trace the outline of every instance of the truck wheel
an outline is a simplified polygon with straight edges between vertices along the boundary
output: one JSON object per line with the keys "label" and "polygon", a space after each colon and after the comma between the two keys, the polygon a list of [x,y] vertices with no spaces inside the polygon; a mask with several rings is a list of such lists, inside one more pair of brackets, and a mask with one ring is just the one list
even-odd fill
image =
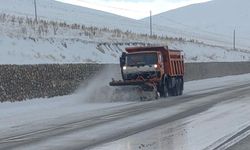
{"label": "truck wheel", "polygon": [[170,88],[169,91],[169,95],[172,96],[177,96],[178,94],[178,79],[175,78],[174,81],[175,79],[175,83],[174,87]]}
{"label": "truck wheel", "polygon": [[168,97],[168,92],[169,94],[167,84],[165,82],[162,88],[162,97]]}
{"label": "truck wheel", "polygon": [[169,95],[168,87],[167,84],[165,84],[164,89],[165,98],[166,97],[170,96]]}
{"label": "truck wheel", "polygon": [[177,96],[177,88],[176,87],[178,86],[176,86],[171,89],[169,94],[172,96]]}
{"label": "truck wheel", "polygon": [[178,96],[179,94],[179,83],[177,78],[177,82],[175,88],[175,96]]}
{"label": "truck wheel", "polygon": [[180,90],[180,96],[183,95],[183,90]]}
{"label": "truck wheel", "polygon": [[175,96],[175,92],[176,90],[174,86],[173,88],[169,89],[169,95],[171,96]]}
{"label": "truck wheel", "polygon": [[183,88],[184,90],[183,85],[183,79],[180,79],[180,95],[183,95]]}
{"label": "truck wheel", "polygon": [[180,92],[180,80],[178,79],[176,79],[176,84],[174,88],[174,96],[179,96]]}
{"label": "truck wheel", "polygon": [[160,88],[159,92],[160,90],[160,96],[163,97],[168,97],[169,95],[169,93],[167,80],[164,76],[164,81],[163,79],[162,83],[160,87]]}
{"label": "truck wheel", "polygon": [[177,96],[181,95],[181,79],[177,79],[178,83],[177,81]]}

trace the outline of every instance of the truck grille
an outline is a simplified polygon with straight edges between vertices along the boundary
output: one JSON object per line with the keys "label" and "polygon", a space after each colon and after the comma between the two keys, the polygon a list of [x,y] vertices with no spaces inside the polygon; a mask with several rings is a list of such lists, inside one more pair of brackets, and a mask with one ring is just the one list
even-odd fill
{"label": "truck grille", "polygon": [[126,74],[125,77],[126,80],[134,80],[138,78],[139,77],[143,77],[145,79],[150,79],[156,77],[160,77],[160,72],[159,71],[155,72],[156,71],[152,71],[150,72],[143,72],[139,73],[135,74],[137,73],[130,74]]}

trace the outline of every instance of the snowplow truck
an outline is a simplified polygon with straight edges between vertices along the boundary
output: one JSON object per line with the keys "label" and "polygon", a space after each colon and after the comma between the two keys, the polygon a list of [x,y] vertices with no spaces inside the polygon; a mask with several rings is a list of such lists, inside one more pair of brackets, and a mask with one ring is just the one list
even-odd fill
{"label": "snowplow truck", "polygon": [[117,81],[113,79],[109,86],[136,86],[140,87],[144,91],[151,91],[155,94],[155,98],[171,96],[177,96],[183,94],[184,84],[184,55],[183,51],[179,50],[172,50],[167,47],[162,46],[160,47],[135,47],[125,48],[126,52],[123,52],[120,58],[120,64],[122,79]]}

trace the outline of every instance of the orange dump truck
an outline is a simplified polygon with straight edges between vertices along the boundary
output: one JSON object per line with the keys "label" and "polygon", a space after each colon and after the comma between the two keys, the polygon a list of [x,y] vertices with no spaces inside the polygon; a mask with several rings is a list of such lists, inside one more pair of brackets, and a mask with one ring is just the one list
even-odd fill
{"label": "orange dump truck", "polygon": [[124,80],[114,81],[110,82],[110,86],[136,86],[140,87],[144,91],[153,91],[155,94],[155,98],[171,96],[175,96],[182,95],[184,87],[184,78],[183,80],[184,72],[184,53],[180,50],[172,50],[167,47],[160,46],[162,47],[134,47],[126,48],[126,53],[124,52],[120,58],[120,63],[122,78]]}

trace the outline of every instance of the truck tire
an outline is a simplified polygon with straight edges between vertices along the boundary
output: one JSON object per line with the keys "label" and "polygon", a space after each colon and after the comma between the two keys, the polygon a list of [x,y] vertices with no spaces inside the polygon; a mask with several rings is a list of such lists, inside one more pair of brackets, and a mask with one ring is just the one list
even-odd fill
{"label": "truck tire", "polygon": [[172,96],[178,96],[183,94],[183,82],[182,78],[178,78],[176,77],[175,79],[175,83],[174,88],[173,86],[170,90],[169,88],[169,95]]}
{"label": "truck tire", "polygon": [[176,80],[175,92],[175,96],[179,96],[180,92],[180,81],[178,77]]}
{"label": "truck tire", "polygon": [[168,97],[169,93],[168,86],[168,81],[166,77],[164,77],[162,81],[159,89],[160,93],[160,96],[163,97]]}
{"label": "truck tire", "polygon": [[168,97],[168,87],[166,81],[163,85],[162,90],[162,97]]}
{"label": "truck tire", "polygon": [[177,96],[178,95],[177,92],[177,84],[172,88],[171,88],[169,92],[170,96]]}
{"label": "truck tire", "polygon": [[181,93],[181,80],[178,78],[174,79],[176,80],[176,83],[174,88],[173,89],[173,93],[174,91],[173,96],[179,96]]}
{"label": "truck tire", "polygon": [[178,96],[182,95],[182,81],[180,77],[178,80]]}
{"label": "truck tire", "polygon": [[180,81],[180,95],[183,95],[184,86],[183,88],[184,84],[183,78],[181,78]]}
{"label": "truck tire", "polygon": [[167,85],[163,84],[162,84],[160,88],[160,96],[163,97],[168,97],[168,90]]}

